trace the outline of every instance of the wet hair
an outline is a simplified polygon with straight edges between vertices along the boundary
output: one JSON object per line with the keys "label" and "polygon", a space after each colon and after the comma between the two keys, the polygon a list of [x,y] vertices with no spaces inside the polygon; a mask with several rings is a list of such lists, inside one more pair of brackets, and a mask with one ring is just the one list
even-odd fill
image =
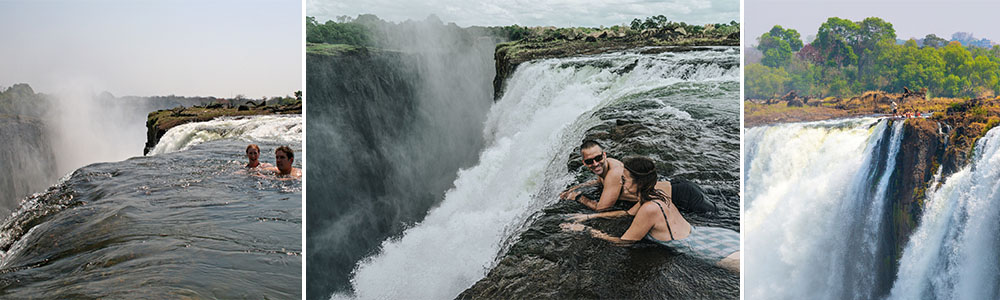
{"label": "wet hair", "polygon": [[251,148],[252,149],[256,149],[258,152],[259,153],[260,151],[259,146],[255,144],[251,144],[249,145],[248,145],[245,151],[245,152],[249,152]]}
{"label": "wet hair", "polygon": [[667,202],[668,198],[663,192],[654,189],[658,180],[655,164],[652,160],[646,157],[633,156],[625,159],[624,164],[625,169],[629,171],[633,182],[638,185],[639,202],[643,202],[659,199]]}
{"label": "wet hair", "polygon": [[283,152],[287,155],[289,159],[294,159],[294,153],[293,151],[290,147],[286,146],[281,146],[276,149],[276,152],[279,151]]}
{"label": "wet hair", "polygon": [[597,142],[598,141],[588,139],[583,141],[580,147],[580,150],[587,149],[595,146],[600,147],[602,146]]}

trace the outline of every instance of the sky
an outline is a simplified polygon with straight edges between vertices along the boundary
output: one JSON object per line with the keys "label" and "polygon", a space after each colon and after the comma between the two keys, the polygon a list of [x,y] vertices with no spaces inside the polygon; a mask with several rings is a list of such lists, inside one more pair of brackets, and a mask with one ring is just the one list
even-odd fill
{"label": "sky", "polygon": [[0,0],[0,87],[7,87],[17,83],[29,83],[36,92],[57,93],[65,89],[89,90],[95,93],[107,91],[117,96],[153,96],[162,95],[230,97],[241,95],[252,98],[289,95],[302,88],[302,2],[297,0],[264,1],[252,0],[230,1],[156,1],[142,0],[134,1],[106,0],[18,1]]}
{"label": "sky", "polygon": [[749,43],[756,46],[759,37],[776,25],[797,30],[805,42],[807,36],[815,36],[820,25],[830,17],[836,17],[857,21],[874,16],[892,23],[899,39],[922,38],[931,33],[949,40],[954,32],[971,32],[977,38],[987,38],[995,42],[1000,42],[1000,27],[996,16],[1000,8],[1000,0],[938,0],[934,1],[920,0],[849,0],[833,1],[811,0],[744,0],[744,45]]}
{"label": "sky", "polygon": [[381,19],[399,23],[408,19],[423,20],[433,13],[445,23],[453,22],[462,27],[475,26],[502,26],[515,24],[525,26],[592,27],[628,24],[635,18],[644,19],[651,16],[664,15],[668,20],[681,21],[691,24],[727,23],[731,21],[739,21],[739,0],[673,0],[665,1],[643,0],[558,0],[550,1],[528,0],[424,0],[420,1],[408,0],[400,1],[390,0],[306,0],[306,15],[316,17],[318,21],[335,20],[337,16],[345,15],[355,17],[360,14],[374,14]]}

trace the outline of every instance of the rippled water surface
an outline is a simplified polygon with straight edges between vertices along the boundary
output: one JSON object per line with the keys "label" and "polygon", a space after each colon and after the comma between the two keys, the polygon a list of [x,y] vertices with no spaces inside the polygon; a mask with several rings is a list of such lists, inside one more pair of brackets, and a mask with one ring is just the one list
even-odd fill
{"label": "rippled water surface", "polygon": [[[94,164],[79,169],[44,193],[29,197],[4,223],[0,231],[0,297],[7,298],[179,298],[299,298],[301,281],[301,181],[249,174],[243,169],[245,141],[226,139],[203,143],[184,151],[146,157],[138,157],[119,162]],[[261,161],[274,163],[273,153],[278,144],[262,142]],[[291,145],[298,154],[300,145]],[[293,166],[302,167],[297,159]]]}

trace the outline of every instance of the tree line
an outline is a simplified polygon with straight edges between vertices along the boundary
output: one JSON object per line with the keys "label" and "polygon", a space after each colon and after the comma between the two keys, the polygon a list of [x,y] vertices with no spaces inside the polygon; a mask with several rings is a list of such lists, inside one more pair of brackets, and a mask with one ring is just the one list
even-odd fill
{"label": "tree line", "polygon": [[740,27],[738,22],[698,25],[672,21],[661,15],[648,17],[643,20],[635,19],[629,24],[615,25],[608,27],[601,26],[596,28],[580,27],[563,28],[547,27],[529,27],[517,25],[461,28],[453,23],[444,24],[439,18],[433,15],[422,21],[408,20],[397,24],[385,21],[372,14],[363,14],[354,18],[347,16],[340,16],[333,20],[329,20],[321,24],[312,16],[306,17],[306,40],[310,43],[343,44],[370,47],[392,47],[391,39],[397,41],[415,37],[420,35],[407,32],[420,28],[452,31],[467,41],[482,36],[491,36],[510,41],[526,40],[533,41],[542,41],[568,39],[582,35],[607,32],[629,36],[638,36],[646,31],[671,31],[680,30],[691,36],[724,37],[739,33]]}
{"label": "tree line", "polygon": [[779,97],[789,92],[816,97],[835,96],[855,96],[871,90],[899,92],[906,88],[912,91],[925,91],[934,96],[943,97],[979,97],[1000,95],[1000,45],[987,48],[972,45],[964,46],[958,41],[949,42],[930,34],[919,45],[913,38],[902,44],[896,43],[896,35],[892,24],[876,17],[869,17],[859,22],[831,17],[818,28],[815,40],[805,45],[796,30],[777,25],[759,37],[757,47],[763,54],[762,62],[747,65],[745,72],[745,97],[758,99]]}

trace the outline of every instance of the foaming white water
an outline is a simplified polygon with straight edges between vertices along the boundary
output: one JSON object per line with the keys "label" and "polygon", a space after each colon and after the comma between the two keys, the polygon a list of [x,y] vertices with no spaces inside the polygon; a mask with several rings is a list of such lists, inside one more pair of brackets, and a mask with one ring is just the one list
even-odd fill
{"label": "foaming white water", "polygon": [[[874,275],[871,269],[877,248],[877,231],[882,221],[881,212],[885,202],[885,195],[902,136],[902,123],[898,121],[887,135],[887,121],[866,118],[862,119],[789,124],[750,128],[745,137],[745,176],[744,247],[754,250],[744,252],[745,295],[750,299],[830,299],[869,298]],[[879,150],[884,138],[888,138],[887,162],[883,168],[878,168]]]}
{"label": "foaming white water", "polygon": [[[679,66],[678,59],[711,54],[692,53],[655,56],[634,54],[546,60],[522,64],[511,77],[505,95],[490,109],[484,130],[487,146],[480,154],[478,165],[459,171],[454,188],[448,191],[439,206],[431,210],[422,222],[406,230],[401,237],[383,242],[379,253],[360,262],[352,279],[354,297],[365,299],[451,299],[483,277],[500,252],[504,239],[517,234],[520,227],[535,212],[558,198],[557,193],[572,179],[565,169],[565,154],[576,147],[588,125],[597,122],[588,118],[589,113],[624,96],[687,81],[738,81],[739,71],[725,71],[713,65],[703,66],[704,71],[692,70],[686,73],[663,65]],[[590,65],[596,61],[606,61],[616,67],[627,65],[639,59],[634,69],[621,75]],[[351,297],[336,293],[333,298]]]}
{"label": "foaming white water", "polygon": [[251,142],[264,141],[284,143],[301,143],[303,127],[301,115],[269,115],[237,118],[231,117],[225,117],[203,122],[195,122],[179,125],[168,130],[149,154],[154,155],[185,150],[195,145],[210,141],[228,138],[238,138]]}
{"label": "foaming white water", "polygon": [[890,294],[890,299],[998,299],[1000,287],[1000,262],[997,251],[1000,246],[996,238],[1000,235],[1000,226],[997,222],[1000,217],[1000,167],[1000,129],[993,128],[975,146],[976,154],[971,165],[951,175],[939,189],[931,191],[919,225],[904,249],[897,277]]}

